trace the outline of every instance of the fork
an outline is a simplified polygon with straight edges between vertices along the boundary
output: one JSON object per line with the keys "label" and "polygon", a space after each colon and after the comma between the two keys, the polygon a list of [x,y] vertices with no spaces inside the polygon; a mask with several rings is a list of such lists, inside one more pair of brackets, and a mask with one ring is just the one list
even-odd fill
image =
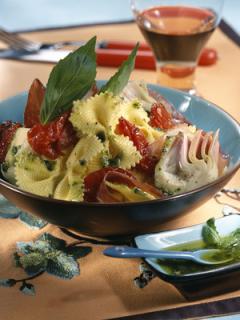
{"label": "fork", "polygon": [[66,46],[78,46],[84,44],[84,42],[82,41],[61,41],[54,43],[46,43],[36,42],[25,39],[19,35],[11,33],[1,28],[0,29],[0,40],[6,44],[11,48],[18,51],[24,51],[32,53],[35,52],[39,51],[41,49],[59,49]]}

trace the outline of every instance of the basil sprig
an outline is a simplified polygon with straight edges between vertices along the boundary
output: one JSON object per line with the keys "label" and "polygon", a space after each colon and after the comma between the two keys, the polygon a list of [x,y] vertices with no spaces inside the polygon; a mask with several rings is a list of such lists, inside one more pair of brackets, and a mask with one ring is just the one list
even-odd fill
{"label": "basil sprig", "polygon": [[138,42],[135,47],[132,51],[127,60],[123,62],[120,68],[119,69],[109,80],[101,89],[100,92],[103,92],[108,91],[114,94],[115,95],[119,94],[124,88],[127,84],[131,73],[134,68],[136,55],[139,46]]}
{"label": "basil sprig", "polygon": [[210,218],[203,227],[202,230],[202,236],[203,240],[206,244],[212,246],[210,245],[220,246],[221,242],[221,238],[217,230],[215,223],[215,219],[214,218]]}
{"label": "basil sprig", "polygon": [[202,230],[202,238],[206,246],[213,247],[222,250],[223,254],[224,252],[228,258],[231,257],[235,261],[239,261],[240,257],[240,228],[238,228],[229,234],[224,236],[219,234],[216,227],[214,218],[210,218],[203,227]]}
{"label": "basil sprig", "polygon": [[56,118],[58,116],[72,107],[73,100],[80,99],[85,95],[92,86],[95,80],[96,74],[96,54],[95,52],[96,40],[95,36],[84,45],[72,53],[71,53],[57,64],[53,69],[49,77],[44,100],[41,107],[40,116],[41,123],[45,124]]}

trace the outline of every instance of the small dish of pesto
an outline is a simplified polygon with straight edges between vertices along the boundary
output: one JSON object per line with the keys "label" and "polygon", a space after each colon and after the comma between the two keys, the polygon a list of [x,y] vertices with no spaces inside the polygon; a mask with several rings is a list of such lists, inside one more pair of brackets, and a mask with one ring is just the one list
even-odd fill
{"label": "small dish of pesto", "polygon": [[146,262],[160,278],[174,285],[187,299],[192,300],[202,298],[235,290],[240,289],[240,216],[236,215],[229,216],[217,219],[210,219],[205,223],[185,228],[138,236],[134,239],[137,247],[142,249],[157,250],[192,251],[203,249],[221,249],[220,253],[222,257],[230,258],[226,264],[211,266],[202,265],[188,261],[182,261],[151,259],[145,259]]}

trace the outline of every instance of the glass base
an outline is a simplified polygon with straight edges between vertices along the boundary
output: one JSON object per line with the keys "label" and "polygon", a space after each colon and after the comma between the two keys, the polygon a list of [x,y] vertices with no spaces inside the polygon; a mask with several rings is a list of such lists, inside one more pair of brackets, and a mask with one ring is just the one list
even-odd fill
{"label": "glass base", "polygon": [[187,92],[194,95],[196,93],[195,84],[195,71],[196,67],[194,63],[185,64],[181,63],[177,64],[173,63],[157,63],[157,81],[160,85],[180,90]]}

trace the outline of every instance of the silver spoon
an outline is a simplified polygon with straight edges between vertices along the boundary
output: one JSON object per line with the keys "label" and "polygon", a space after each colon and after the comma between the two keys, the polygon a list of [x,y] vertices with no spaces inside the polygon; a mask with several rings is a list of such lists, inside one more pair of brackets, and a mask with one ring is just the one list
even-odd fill
{"label": "silver spoon", "polygon": [[221,264],[231,261],[233,259],[230,257],[220,257],[221,250],[217,249],[203,249],[195,251],[176,251],[148,250],[130,247],[124,246],[116,246],[114,247],[109,247],[103,251],[104,255],[105,255],[117,258],[156,258],[165,259],[184,260],[188,260],[193,261],[200,264],[210,265],[214,265]]}

